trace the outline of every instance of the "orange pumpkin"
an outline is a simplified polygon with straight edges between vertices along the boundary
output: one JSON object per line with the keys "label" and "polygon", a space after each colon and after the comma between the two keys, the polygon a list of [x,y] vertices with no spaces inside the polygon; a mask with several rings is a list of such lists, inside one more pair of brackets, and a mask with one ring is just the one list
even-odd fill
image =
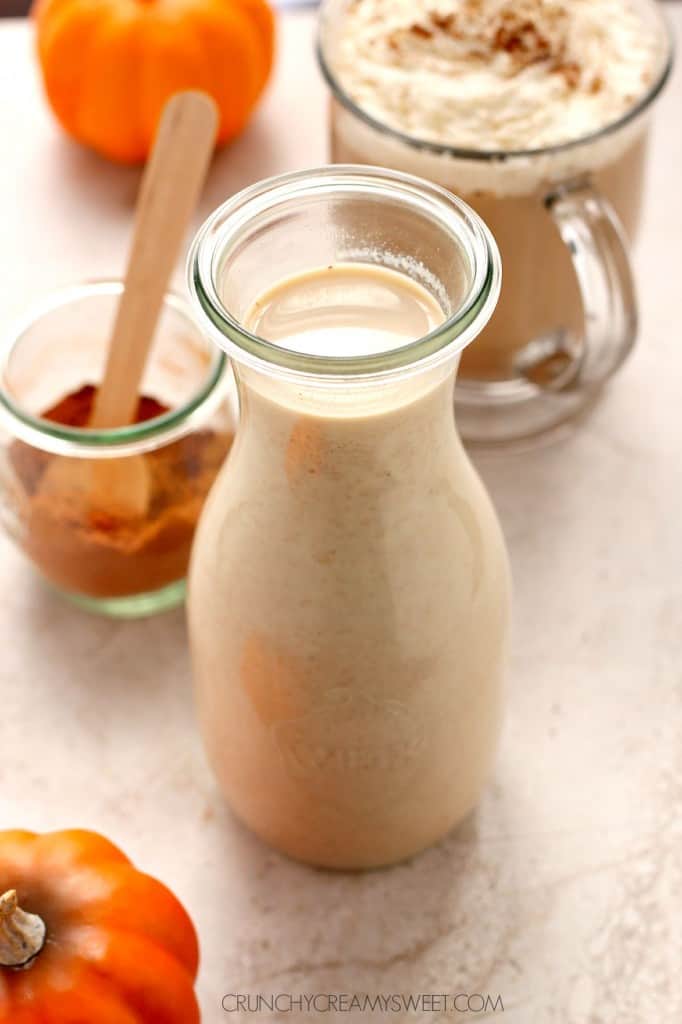
{"label": "orange pumpkin", "polygon": [[244,127],[266,83],[272,67],[274,43],[274,18],[267,0],[36,0],[34,7],[39,58],[48,99],[59,121],[72,136],[113,160],[126,163],[139,163],[148,157],[161,110],[171,94],[188,88],[208,92],[218,104],[221,117],[217,142],[223,143],[235,137]]}
{"label": "orange pumpkin", "polygon": [[177,899],[161,883],[137,871],[119,849],[97,834],[81,831],[65,831],[42,835],[21,831],[0,832],[0,923],[0,1024],[196,1024],[201,1019],[193,988],[198,962],[197,938],[192,923]]}

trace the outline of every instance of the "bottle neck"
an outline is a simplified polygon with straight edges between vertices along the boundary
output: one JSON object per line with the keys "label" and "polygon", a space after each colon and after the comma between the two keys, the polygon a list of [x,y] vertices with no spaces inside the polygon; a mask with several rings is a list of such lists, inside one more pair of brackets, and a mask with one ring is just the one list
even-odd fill
{"label": "bottle neck", "polygon": [[328,422],[340,421],[376,420],[375,429],[382,419],[391,420],[410,416],[419,402],[441,393],[443,388],[453,389],[460,356],[456,355],[446,363],[418,372],[411,372],[385,379],[339,378],[337,382],[333,378],[304,380],[266,373],[241,365],[235,365],[235,374],[238,382],[244,415],[258,418],[265,412],[283,419],[296,419],[303,416]]}
{"label": "bottle neck", "polygon": [[453,395],[456,365],[454,360],[448,366],[395,381],[389,385],[356,387],[353,382],[323,390],[314,386],[302,388],[247,370],[237,369],[241,408],[240,438],[250,464],[266,475],[284,464],[288,477],[304,474],[338,480],[355,472],[358,461],[371,461],[378,473],[395,471],[419,479],[442,450],[460,448],[454,424]]}

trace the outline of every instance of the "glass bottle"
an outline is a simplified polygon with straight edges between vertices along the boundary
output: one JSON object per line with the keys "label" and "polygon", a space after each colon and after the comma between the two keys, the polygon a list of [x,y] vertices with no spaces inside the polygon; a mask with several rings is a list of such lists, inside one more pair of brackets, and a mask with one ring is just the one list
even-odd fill
{"label": "glass bottle", "polygon": [[[348,166],[294,174],[256,185],[225,203],[202,227],[190,253],[189,274],[194,306],[207,333],[232,357],[239,386],[241,420],[232,452],[211,493],[197,533],[190,577],[189,606],[190,633],[201,726],[212,765],[234,811],[261,837],[297,859],[334,868],[365,868],[401,860],[439,839],[474,808],[491,768],[500,724],[509,599],[508,565],[502,536],[491,503],[458,438],[451,407],[459,354],[489,320],[500,290],[500,262],[494,241],[478,215],[443,189],[397,172]],[[292,274],[345,262],[366,263],[404,271],[428,289],[443,309],[444,323],[427,336],[380,354],[336,357],[298,353],[253,335],[244,326],[245,313],[265,290]]]}

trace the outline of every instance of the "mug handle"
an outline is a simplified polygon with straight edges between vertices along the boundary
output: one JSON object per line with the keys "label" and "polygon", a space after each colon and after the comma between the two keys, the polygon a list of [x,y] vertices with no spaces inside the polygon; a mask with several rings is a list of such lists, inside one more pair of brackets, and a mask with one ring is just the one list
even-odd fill
{"label": "mug handle", "polygon": [[634,346],[638,329],[638,307],[634,280],[624,230],[611,204],[585,179],[557,185],[545,198],[545,206],[552,217],[570,254],[581,293],[584,313],[584,335],[580,346],[566,339],[542,351],[542,341],[536,347],[532,342],[520,361],[520,371],[546,391],[591,390],[603,384],[624,361]]}

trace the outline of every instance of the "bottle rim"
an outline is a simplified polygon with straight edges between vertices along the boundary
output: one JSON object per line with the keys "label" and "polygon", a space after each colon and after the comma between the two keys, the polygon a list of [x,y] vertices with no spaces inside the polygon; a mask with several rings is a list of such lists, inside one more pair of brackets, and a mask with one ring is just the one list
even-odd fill
{"label": "bottle rim", "polygon": [[[496,243],[484,222],[468,205],[444,189],[414,176],[381,168],[350,165],[335,165],[271,178],[247,188],[219,207],[201,227],[191,247],[187,262],[188,283],[195,313],[213,340],[236,361],[267,373],[337,383],[340,378],[373,380],[422,370],[452,358],[477,336],[494,311],[501,285],[501,262]],[[322,197],[373,198],[389,197],[434,220],[451,233],[466,254],[471,268],[469,289],[457,308],[432,332],[401,347],[374,354],[348,357],[301,353],[280,346],[250,332],[223,303],[217,283],[231,251],[262,215],[271,218],[277,209],[293,203],[317,202]]]}

